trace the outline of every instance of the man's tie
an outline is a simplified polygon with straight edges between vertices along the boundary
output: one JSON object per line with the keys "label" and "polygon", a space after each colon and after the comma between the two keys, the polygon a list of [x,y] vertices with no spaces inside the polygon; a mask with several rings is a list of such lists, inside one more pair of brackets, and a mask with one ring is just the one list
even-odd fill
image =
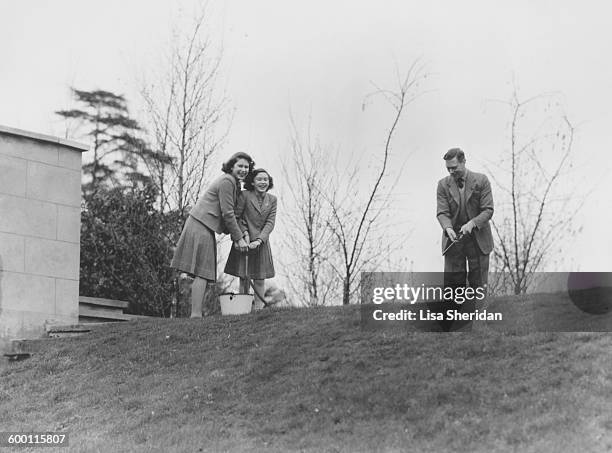
{"label": "man's tie", "polygon": [[462,189],[464,185],[464,179],[462,178],[458,178],[457,181],[456,181],[459,188],[460,189]]}

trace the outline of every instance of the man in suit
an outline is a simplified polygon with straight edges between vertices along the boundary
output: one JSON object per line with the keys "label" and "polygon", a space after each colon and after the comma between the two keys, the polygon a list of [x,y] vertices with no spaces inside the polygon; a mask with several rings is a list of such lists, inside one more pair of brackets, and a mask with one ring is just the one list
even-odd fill
{"label": "man in suit", "polygon": [[452,148],[443,156],[449,175],[438,182],[437,191],[437,218],[442,228],[442,251],[449,249],[444,255],[444,286],[465,287],[467,278],[468,286],[473,288],[482,287],[486,289],[488,279],[489,255],[493,248],[493,239],[489,222],[493,214],[493,200],[490,183],[485,175],[468,170],[465,166],[465,153],[460,148]]}

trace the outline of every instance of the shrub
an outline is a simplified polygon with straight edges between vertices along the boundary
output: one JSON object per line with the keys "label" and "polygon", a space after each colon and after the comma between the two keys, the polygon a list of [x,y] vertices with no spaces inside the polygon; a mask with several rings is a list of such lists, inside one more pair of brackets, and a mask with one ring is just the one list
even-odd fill
{"label": "shrub", "polygon": [[175,288],[174,284],[175,272],[169,267],[173,250],[181,230],[182,221],[175,212],[161,213],[154,208],[157,195],[151,186],[140,188],[117,187],[110,189],[100,189],[86,196],[82,207],[81,222],[80,294],[84,295],[129,301],[129,313],[169,317]]}

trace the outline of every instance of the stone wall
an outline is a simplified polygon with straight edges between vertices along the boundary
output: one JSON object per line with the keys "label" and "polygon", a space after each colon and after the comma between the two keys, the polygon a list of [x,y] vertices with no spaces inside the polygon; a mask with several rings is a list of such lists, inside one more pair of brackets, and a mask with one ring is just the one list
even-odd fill
{"label": "stone wall", "polygon": [[81,176],[81,153],[87,150],[87,146],[74,142],[57,138],[0,126],[0,346],[6,345],[7,340],[13,338],[31,338],[40,336],[44,331],[45,322],[73,323],[78,321],[79,253]]}

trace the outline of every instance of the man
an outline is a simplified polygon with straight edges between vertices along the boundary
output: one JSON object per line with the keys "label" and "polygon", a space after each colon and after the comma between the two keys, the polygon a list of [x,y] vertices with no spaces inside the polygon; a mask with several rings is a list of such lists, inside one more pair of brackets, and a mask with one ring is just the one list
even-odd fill
{"label": "man", "polygon": [[437,218],[443,230],[442,241],[442,249],[444,253],[444,285],[454,287],[466,287],[466,278],[471,288],[486,287],[488,279],[489,255],[493,248],[493,239],[489,222],[494,212],[490,182],[485,175],[470,171],[465,166],[465,153],[459,148],[452,148],[443,157],[450,175],[440,180],[437,187]]}

